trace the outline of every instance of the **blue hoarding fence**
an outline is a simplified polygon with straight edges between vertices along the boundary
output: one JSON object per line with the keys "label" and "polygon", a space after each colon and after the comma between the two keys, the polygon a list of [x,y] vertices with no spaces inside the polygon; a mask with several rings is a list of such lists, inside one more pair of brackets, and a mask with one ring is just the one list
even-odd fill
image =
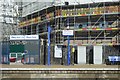
{"label": "blue hoarding fence", "polygon": [[2,63],[5,64],[9,64],[9,41],[3,41],[1,45],[3,46],[1,46],[2,48],[0,55],[1,54],[2,55],[1,60]]}

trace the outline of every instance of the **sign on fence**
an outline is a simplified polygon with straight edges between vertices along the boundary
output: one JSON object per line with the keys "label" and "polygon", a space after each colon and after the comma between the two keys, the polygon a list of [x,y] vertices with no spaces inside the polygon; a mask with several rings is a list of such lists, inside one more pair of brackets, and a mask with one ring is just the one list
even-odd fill
{"label": "sign on fence", "polygon": [[108,56],[109,61],[120,61],[120,56]]}
{"label": "sign on fence", "polygon": [[10,35],[10,40],[38,40],[39,38],[39,36],[37,35]]}
{"label": "sign on fence", "polygon": [[63,36],[73,36],[73,30],[63,30]]}
{"label": "sign on fence", "polygon": [[62,46],[55,46],[55,50],[54,54],[55,52],[54,57],[57,58],[62,58]]}

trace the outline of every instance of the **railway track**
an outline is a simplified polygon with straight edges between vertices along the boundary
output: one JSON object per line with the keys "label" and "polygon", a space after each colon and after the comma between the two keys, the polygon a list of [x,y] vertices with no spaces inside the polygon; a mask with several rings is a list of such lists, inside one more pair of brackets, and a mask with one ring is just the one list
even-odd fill
{"label": "railway track", "polygon": [[106,79],[111,80],[119,80],[120,76],[120,70],[118,65],[79,65],[71,66],[55,65],[48,66],[40,65],[20,65],[22,66],[18,65],[2,65],[1,70],[2,75],[2,79],[12,79],[12,80],[17,78],[18,79],[31,79],[29,80],[34,79],[42,80],[47,79],[56,80],[56,78],[60,79],[71,80],[69,79],[76,80],[74,79],[81,80],[88,80],[92,79],[92,80],[96,79],[94,80],[101,79],[99,80],[103,79],[102,80]]}

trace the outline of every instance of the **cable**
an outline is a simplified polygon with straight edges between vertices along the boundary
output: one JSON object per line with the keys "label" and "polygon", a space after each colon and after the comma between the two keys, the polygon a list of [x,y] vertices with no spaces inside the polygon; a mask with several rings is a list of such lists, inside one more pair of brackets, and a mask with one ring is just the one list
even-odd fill
{"label": "cable", "polygon": [[94,4],[96,2],[92,0],[91,0]]}
{"label": "cable", "polygon": [[81,3],[75,0],[76,3],[80,4]]}

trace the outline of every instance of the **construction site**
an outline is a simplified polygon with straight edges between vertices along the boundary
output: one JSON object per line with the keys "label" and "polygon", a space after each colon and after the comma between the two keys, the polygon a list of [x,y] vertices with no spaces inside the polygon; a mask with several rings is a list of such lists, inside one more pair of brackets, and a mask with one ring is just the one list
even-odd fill
{"label": "construction site", "polygon": [[[57,6],[56,5],[54,6],[48,7],[41,10],[28,15],[23,17],[22,22],[20,22],[19,27],[20,30],[23,35],[32,35],[36,34],[39,35],[40,43],[41,44],[40,46],[41,64],[45,64],[47,60],[48,46],[47,44],[50,40],[51,53],[51,64],[65,64],[65,62],[67,58],[67,48],[68,44],[67,39],[68,41],[68,36],[64,36],[63,34],[63,30],[71,30],[73,31],[73,35],[69,37],[70,41],[70,51],[72,60],[71,63],[79,63],[80,60],[81,62],[81,58],[83,62],[80,63],[83,63],[94,64],[94,59],[98,59],[98,54],[100,57],[99,56],[100,64],[106,64],[106,59],[108,59],[108,56],[119,56],[119,45],[120,41],[119,36],[120,32],[119,34],[119,2],[107,2],[93,3],[85,4],[71,5],[70,6],[68,2],[65,2],[65,5]],[[62,48],[62,57],[60,58],[55,58],[55,46]],[[49,26],[51,30],[50,33],[50,39],[49,41],[48,38],[48,28]],[[72,53],[72,49],[74,48],[74,50]]]}
{"label": "construction site", "polygon": [[56,78],[66,80],[103,80],[119,80],[120,76],[120,72],[119,68],[120,62],[120,21],[120,1],[100,2],[94,2],[86,3],[82,4],[78,2],[74,4],[67,2],[61,3],[59,4],[51,2],[47,2],[44,4],[40,2],[34,1],[36,2],[31,2],[23,3],[19,6],[21,9],[21,14],[17,28],[20,34],[10,34],[6,41],[3,40],[0,47],[2,48],[0,55],[3,57],[0,57],[1,61],[1,68],[2,78],[0,79],[7,80],[8,78],[11,80],[16,79],[22,79],[29,80],[36,79],[44,80],[43,78],[52,80],[56,80]]}

